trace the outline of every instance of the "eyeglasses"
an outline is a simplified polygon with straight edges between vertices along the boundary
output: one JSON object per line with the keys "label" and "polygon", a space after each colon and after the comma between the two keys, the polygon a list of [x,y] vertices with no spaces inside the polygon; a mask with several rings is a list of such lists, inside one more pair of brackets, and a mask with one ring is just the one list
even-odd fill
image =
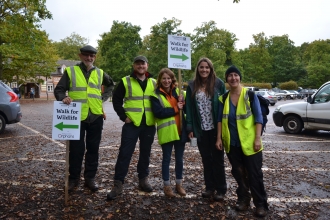
{"label": "eyeglasses", "polygon": [[97,55],[93,54],[81,53],[83,56],[88,57],[89,57],[93,58]]}

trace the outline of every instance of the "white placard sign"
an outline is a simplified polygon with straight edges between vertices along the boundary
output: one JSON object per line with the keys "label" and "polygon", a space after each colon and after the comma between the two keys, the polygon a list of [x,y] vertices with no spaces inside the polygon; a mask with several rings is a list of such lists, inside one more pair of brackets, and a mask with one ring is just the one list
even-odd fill
{"label": "white placard sign", "polygon": [[57,140],[79,140],[80,138],[80,128],[81,108],[81,103],[79,102],[71,102],[70,105],[65,104],[61,101],[55,101],[54,104],[53,115],[52,138],[52,139]]}
{"label": "white placard sign", "polygon": [[191,44],[190,39],[189,37],[172,35],[168,35],[168,67],[170,68],[183,69],[191,69]]}

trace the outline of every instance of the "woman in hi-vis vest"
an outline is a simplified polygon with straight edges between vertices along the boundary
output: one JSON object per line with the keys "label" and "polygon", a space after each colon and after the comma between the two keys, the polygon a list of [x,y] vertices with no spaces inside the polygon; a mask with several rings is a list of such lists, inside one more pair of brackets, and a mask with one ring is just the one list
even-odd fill
{"label": "woman in hi-vis vest", "polygon": [[238,186],[236,190],[237,196],[237,200],[235,208],[238,211],[247,211],[250,205],[251,195],[256,209],[255,214],[259,217],[263,217],[267,215],[268,206],[267,201],[267,197],[264,186],[262,169],[262,152],[263,148],[260,135],[263,121],[259,100],[255,93],[250,99],[248,89],[244,88],[241,84],[242,77],[240,71],[234,66],[230,66],[225,73],[225,78],[230,87],[230,91],[219,98],[218,127],[217,140],[216,145],[219,150],[225,149],[228,158],[232,166],[231,172],[236,181]]}
{"label": "woman in hi-vis vest", "polygon": [[[184,104],[184,96],[179,94],[179,89],[176,88],[176,79],[174,74],[169,68],[163,68],[158,75],[157,86],[154,96],[151,96],[152,110],[156,119],[157,127],[158,141],[162,148],[163,155],[162,164],[162,176],[164,184],[164,195],[170,197],[174,197],[175,195],[172,190],[170,182],[169,166],[170,166],[171,157],[173,146],[175,150],[175,162],[176,192],[181,196],[186,196],[186,192],[182,186],[183,172],[183,157],[185,148],[185,144],[188,140],[186,131],[185,130],[185,122],[183,114],[180,120],[180,108],[182,111]],[[179,121],[182,120],[182,123]]]}

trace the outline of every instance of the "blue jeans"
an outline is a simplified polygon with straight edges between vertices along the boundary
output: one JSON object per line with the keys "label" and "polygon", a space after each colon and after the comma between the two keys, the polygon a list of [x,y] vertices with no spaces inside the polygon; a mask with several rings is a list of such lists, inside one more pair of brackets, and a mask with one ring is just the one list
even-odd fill
{"label": "blue jeans", "polygon": [[119,153],[115,167],[115,174],[114,179],[122,181],[124,184],[124,180],[127,174],[132,155],[133,155],[137,141],[140,140],[140,146],[139,144],[140,149],[139,160],[137,166],[138,178],[141,179],[149,175],[149,168],[151,148],[156,130],[155,126],[140,125],[139,128],[132,123],[125,123],[122,128],[121,145],[119,149]]}
{"label": "blue jeans", "polygon": [[176,141],[173,141],[162,145],[163,158],[162,163],[162,177],[164,181],[168,181],[169,179],[169,169],[171,158],[172,150],[174,145],[175,153],[175,169],[176,179],[182,179],[183,173],[183,156],[185,148],[185,143],[178,140]]}

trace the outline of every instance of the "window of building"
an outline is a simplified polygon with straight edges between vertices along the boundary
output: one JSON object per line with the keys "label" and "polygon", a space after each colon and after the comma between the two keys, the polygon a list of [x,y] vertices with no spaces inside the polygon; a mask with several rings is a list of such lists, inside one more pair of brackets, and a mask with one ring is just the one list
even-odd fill
{"label": "window of building", "polygon": [[47,91],[49,92],[53,92],[53,85],[47,85]]}
{"label": "window of building", "polygon": [[17,82],[12,82],[11,84],[11,88],[17,88]]}

